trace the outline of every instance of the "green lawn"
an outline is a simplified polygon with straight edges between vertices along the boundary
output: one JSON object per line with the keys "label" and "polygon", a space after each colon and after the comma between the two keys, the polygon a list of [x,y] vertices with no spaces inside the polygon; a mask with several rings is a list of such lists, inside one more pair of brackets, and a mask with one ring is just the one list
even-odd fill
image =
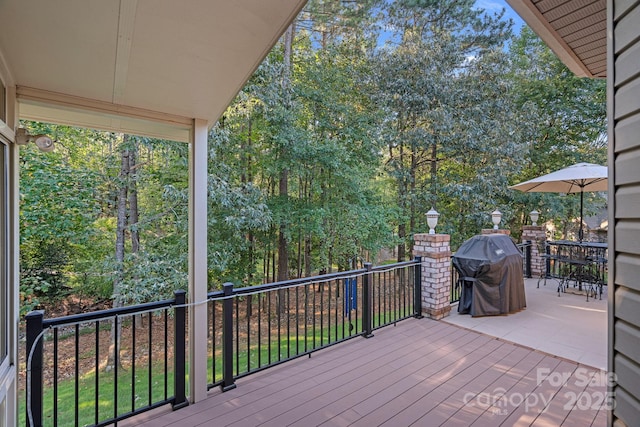
{"label": "green lawn", "polygon": [[[276,336],[271,335],[271,349],[266,342],[252,344],[248,351],[241,346],[239,354],[234,354],[234,375],[248,372],[269,364],[295,356],[360,333],[362,329],[362,318],[353,319],[351,331],[348,323],[341,323],[324,328],[322,333],[317,325],[315,331],[310,327],[306,332],[303,328],[298,335],[290,335],[288,341],[284,338],[288,335],[283,334],[279,343]],[[96,403],[98,408],[98,422],[114,417],[115,407],[115,376],[113,372],[99,371],[99,393],[96,400],[95,369],[81,376],[78,381],[79,397],[75,391],[75,380],[72,378],[59,381],[57,390],[58,396],[57,420],[59,426],[75,425],[75,402],[77,397],[79,425],[94,424]],[[135,396],[132,378],[132,368],[120,369],[118,373],[117,396],[117,414],[123,414],[147,406],[149,402],[149,377],[148,364],[136,366],[135,379]],[[165,399],[164,363],[153,363],[151,375],[151,404]],[[53,386],[44,389],[43,404],[43,425],[53,425]],[[211,356],[208,361],[208,378],[214,382],[222,379],[222,362],[221,351],[216,351],[215,367]],[[166,396],[171,397],[174,393],[173,360],[168,360]],[[21,393],[19,405],[19,425],[25,425],[26,416],[25,405],[25,394]],[[373,324],[377,325],[379,320],[386,321],[397,318],[398,312],[388,312],[373,319]]]}

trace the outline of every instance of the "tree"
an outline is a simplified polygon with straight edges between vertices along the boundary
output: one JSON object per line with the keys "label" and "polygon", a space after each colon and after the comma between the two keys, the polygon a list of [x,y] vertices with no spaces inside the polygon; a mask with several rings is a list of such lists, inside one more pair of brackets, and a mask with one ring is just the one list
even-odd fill
{"label": "tree", "polygon": [[[94,197],[94,190],[99,181],[99,174],[78,164],[71,153],[74,140],[82,138],[83,133],[71,127],[58,127],[37,123],[27,123],[28,131],[33,134],[46,133],[57,138],[56,150],[48,153],[41,152],[32,143],[21,148],[20,228],[21,246],[21,312],[26,313],[41,303],[54,301],[70,292],[71,283],[78,274],[88,272],[78,255],[98,237],[91,226],[100,209],[99,201]],[[78,150],[84,150],[82,143]]]}
{"label": "tree", "polygon": [[[485,117],[496,114],[509,103],[484,102],[489,111],[478,109],[476,103],[488,95],[494,102],[506,94],[500,92],[500,74],[495,72],[478,80],[478,70],[483,66],[490,70],[505,61],[500,58],[500,52],[510,32],[510,23],[501,20],[502,15],[490,16],[474,6],[474,1],[432,1],[404,0],[386,4],[384,8],[384,22],[392,33],[385,46],[376,56],[378,67],[376,100],[382,107],[385,115],[381,135],[387,144],[385,168],[394,181],[398,215],[396,220],[398,236],[398,261],[405,260],[407,244],[411,247],[411,235],[424,220],[417,212],[425,212],[431,207],[438,207],[440,196],[451,195],[447,178],[450,170],[459,168],[455,159],[467,159],[468,148],[474,149],[486,143],[489,129],[492,137],[505,140],[511,137],[504,126],[494,130],[479,126]],[[449,210],[448,204],[443,204],[443,208]]]}
{"label": "tree", "polygon": [[[520,124],[525,131],[528,143],[526,147],[527,156],[521,172],[510,177],[512,185],[579,162],[607,164],[606,123],[606,80],[577,78],[528,27],[524,27],[519,35],[513,39],[509,53],[514,68],[509,77],[514,83],[517,95],[516,102],[519,108],[530,113]],[[579,199],[551,193],[522,193],[515,191],[510,196],[513,201],[513,216],[512,229],[519,229],[528,220],[528,212],[536,208],[545,220],[556,219],[563,238],[571,227],[572,219],[579,215]],[[585,193],[587,212],[594,212],[603,206],[605,199],[596,193]]]}

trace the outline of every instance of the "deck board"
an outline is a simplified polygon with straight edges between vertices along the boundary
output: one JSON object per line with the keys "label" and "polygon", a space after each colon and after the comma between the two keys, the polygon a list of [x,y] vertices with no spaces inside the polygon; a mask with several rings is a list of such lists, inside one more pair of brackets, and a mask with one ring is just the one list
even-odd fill
{"label": "deck board", "polygon": [[[586,397],[597,397],[606,392],[606,384],[587,380],[603,374],[599,370],[457,326],[427,319],[409,319],[374,332],[374,337],[367,339],[359,337],[317,352],[310,357],[300,358],[238,380],[236,388],[224,393],[215,388],[205,400],[172,413],[167,407],[118,423],[122,426],[163,426],[176,425],[183,427],[214,425],[219,426],[320,426],[471,426],[605,426],[607,414],[605,408],[598,410],[585,407]],[[582,403],[568,401],[567,393],[585,397]],[[520,397],[530,396],[527,406]]]}

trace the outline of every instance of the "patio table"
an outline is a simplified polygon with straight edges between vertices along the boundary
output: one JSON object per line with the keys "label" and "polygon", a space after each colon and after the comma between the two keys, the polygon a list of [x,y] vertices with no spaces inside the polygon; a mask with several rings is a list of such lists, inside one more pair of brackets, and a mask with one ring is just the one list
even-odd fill
{"label": "patio table", "polygon": [[547,260],[546,271],[547,277],[554,277],[559,279],[558,296],[570,286],[572,281],[574,286],[580,291],[586,286],[587,301],[590,294],[594,296],[598,295],[602,296],[602,288],[606,282],[605,278],[606,274],[607,254],[608,246],[606,242],[584,242],[565,240],[547,242]]}

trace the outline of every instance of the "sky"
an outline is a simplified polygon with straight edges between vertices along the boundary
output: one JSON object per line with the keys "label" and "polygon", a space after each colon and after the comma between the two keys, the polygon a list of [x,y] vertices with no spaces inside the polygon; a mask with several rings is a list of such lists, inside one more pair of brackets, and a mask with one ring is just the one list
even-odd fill
{"label": "sky", "polygon": [[504,8],[506,12],[505,13],[505,18],[511,18],[514,22],[514,34],[518,34],[520,32],[520,28],[524,25],[524,21],[520,17],[507,3],[506,0],[476,0],[476,5],[490,12],[497,12]]}

